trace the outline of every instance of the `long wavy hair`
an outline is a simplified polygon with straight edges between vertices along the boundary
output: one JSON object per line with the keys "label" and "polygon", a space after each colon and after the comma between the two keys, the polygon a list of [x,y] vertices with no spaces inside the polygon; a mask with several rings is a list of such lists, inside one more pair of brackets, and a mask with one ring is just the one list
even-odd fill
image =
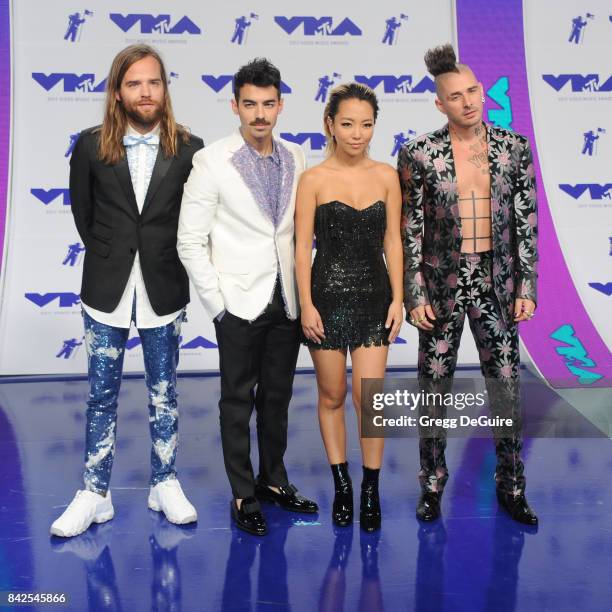
{"label": "long wavy hair", "polygon": [[355,99],[367,102],[371,105],[373,111],[375,123],[378,116],[379,107],[376,95],[372,89],[365,85],[360,83],[351,82],[339,85],[330,92],[329,99],[325,107],[323,118],[324,129],[327,141],[326,152],[328,157],[332,155],[336,149],[336,142],[331,132],[328,120],[334,121],[339,109],[340,103],[345,100]]}
{"label": "long wavy hair", "polygon": [[179,138],[186,143],[189,139],[189,131],[175,121],[168,89],[168,81],[165,66],[158,52],[153,48],[144,44],[135,44],[127,47],[118,53],[114,59],[106,82],[106,97],[103,123],[99,129],[99,139],[98,154],[101,161],[108,164],[116,164],[126,155],[122,140],[127,128],[128,122],[127,115],[121,101],[117,100],[117,94],[120,90],[121,84],[128,69],[136,62],[147,57],[153,57],[159,64],[164,90],[164,95],[160,123],[160,145],[166,158],[176,156]]}

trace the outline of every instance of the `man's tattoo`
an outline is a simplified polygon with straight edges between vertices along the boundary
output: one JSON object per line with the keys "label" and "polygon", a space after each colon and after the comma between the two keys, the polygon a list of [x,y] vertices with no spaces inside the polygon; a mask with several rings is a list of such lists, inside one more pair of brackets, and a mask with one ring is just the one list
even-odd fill
{"label": "man's tattoo", "polygon": [[489,233],[480,237],[477,232],[477,227],[476,223],[478,219],[491,219],[490,215],[488,214],[484,216],[478,216],[476,208],[476,202],[479,200],[485,200],[489,201],[490,197],[476,197],[475,193],[473,190],[470,197],[459,198],[459,201],[469,201],[472,203],[471,214],[468,212],[466,216],[462,216],[462,223],[467,229],[467,222],[471,221],[472,236],[464,237],[463,242],[472,241],[472,251],[477,251],[477,240],[491,240],[490,225],[489,228]]}
{"label": "man's tattoo", "polygon": [[[466,160],[477,169],[481,170],[481,174],[485,175],[489,173],[488,156],[487,133],[483,124],[481,123],[474,128],[474,135],[479,139],[468,147],[473,154]],[[464,138],[459,135],[455,129],[451,127],[451,132],[460,142],[464,142]]]}

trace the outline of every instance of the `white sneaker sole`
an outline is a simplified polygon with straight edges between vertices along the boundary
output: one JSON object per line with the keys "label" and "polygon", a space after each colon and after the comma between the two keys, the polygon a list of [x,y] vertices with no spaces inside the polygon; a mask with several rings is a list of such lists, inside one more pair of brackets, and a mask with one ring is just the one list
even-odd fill
{"label": "white sneaker sole", "polygon": [[197,521],[197,514],[191,514],[186,517],[182,519],[174,519],[170,517],[163,511],[161,507],[157,501],[150,496],[148,499],[148,508],[156,512],[163,512],[167,520],[171,523],[180,525],[185,524],[192,523]]}
{"label": "white sneaker sole", "polygon": [[68,538],[69,537],[74,537],[83,533],[90,527],[92,523],[101,524],[109,521],[114,518],[114,508],[112,508],[105,512],[95,515],[90,524],[86,526],[79,531],[66,533],[58,527],[52,525],[50,531],[51,535]]}

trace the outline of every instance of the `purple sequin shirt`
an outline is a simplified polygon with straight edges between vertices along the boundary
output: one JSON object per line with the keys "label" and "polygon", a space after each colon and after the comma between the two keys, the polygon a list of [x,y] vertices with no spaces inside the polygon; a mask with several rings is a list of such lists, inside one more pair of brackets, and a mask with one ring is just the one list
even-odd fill
{"label": "purple sequin shirt", "polygon": [[260,183],[267,206],[271,214],[275,228],[278,227],[279,220],[278,215],[280,208],[281,176],[281,161],[279,151],[275,142],[273,140],[273,149],[271,154],[266,156],[262,155],[245,140],[245,145],[252,156],[254,165],[260,171],[256,172],[257,179]]}

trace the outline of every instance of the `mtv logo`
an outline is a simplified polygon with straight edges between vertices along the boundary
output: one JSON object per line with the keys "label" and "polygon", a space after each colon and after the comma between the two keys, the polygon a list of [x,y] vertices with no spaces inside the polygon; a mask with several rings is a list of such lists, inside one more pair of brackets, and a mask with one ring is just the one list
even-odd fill
{"label": "mtv logo", "polygon": [[30,191],[32,195],[42,202],[45,206],[49,204],[59,197],[62,197],[62,204],[69,206],[71,203],[69,189],[63,188],[52,188],[48,190],[40,188],[32,188]]}
{"label": "mtv logo", "polygon": [[[201,76],[202,81],[210,88],[217,93],[221,92],[224,89],[231,83],[233,84],[233,75],[219,75],[218,77],[208,74],[206,74]],[[280,87],[281,94],[288,94],[292,93],[292,89],[285,83],[281,80],[281,89]]]}
{"label": "mtv logo", "polygon": [[414,94],[428,92],[435,93],[434,81],[427,75],[415,84],[412,75],[402,75],[398,76],[390,75],[374,75],[370,76],[362,75],[355,75],[354,80],[367,86],[375,91],[382,83],[384,94],[410,93]]}
{"label": "mtv logo", "polygon": [[274,20],[288,35],[292,35],[297,30],[301,27],[304,36],[344,36],[348,35],[355,36],[362,36],[362,30],[353,22],[349,19],[345,18],[334,27],[334,19],[330,16],[321,17],[303,16],[286,17],[282,16],[275,16]]}
{"label": "mtv logo", "polygon": [[592,200],[600,200],[604,198],[608,199],[612,199],[612,183],[605,184],[578,184],[574,185],[568,184],[559,184],[559,188],[573,198],[577,200],[586,192],[588,192]]}
{"label": "mtv logo", "polygon": [[48,293],[25,293],[24,297],[40,308],[42,308],[55,301],[55,300],[59,300],[59,308],[70,308],[80,304],[80,297],[78,294],[67,292],[52,292]]}
{"label": "mtv logo", "polygon": [[572,92],[585,92],[587,91],[594,92],[598,91],[603,92],[608,92],[612,91],[612,76],[602,83],[599,75],[595,73],[585,75],[577,74],[559,74],[561,75],[546,74],[542,75],[543,80],[552,87],[556,91],[560,91],[565,88],[569,82]]}
{"label": "mtv logo", "polygon": [[186,34],[197,35],[201,34],[201,30],[192,20],[185,16],[180,19],[173,25],[171,25],[171,16],[168,14],[152,15],[148,14],[129,14],[123,15],[119,13],[110,13],[109,17],[122,31],[127,32],[131,30],[136,24],[140,24],[140,34]]}
{"label": "mtv logo", "polygon": [[324,134],[316,132],[292,133],[284,132],[280,133],[280,137],[285,140],[300,145],[304,145],[308,142],[310,150],[321,150],[325,148],[327,140]]}
{"label": "mtv logo", "polygon": [[63,91],[67,93],[70,92],[93,93],[102,93],[105,91],[106,79],[97,84],[95,74],[91,73],[80,74],[68,73],[52,73],[48,75],[38,72],[33,72],[31,77],[47,91],[49,91],[55,87],[60,83],[63,83]]}

